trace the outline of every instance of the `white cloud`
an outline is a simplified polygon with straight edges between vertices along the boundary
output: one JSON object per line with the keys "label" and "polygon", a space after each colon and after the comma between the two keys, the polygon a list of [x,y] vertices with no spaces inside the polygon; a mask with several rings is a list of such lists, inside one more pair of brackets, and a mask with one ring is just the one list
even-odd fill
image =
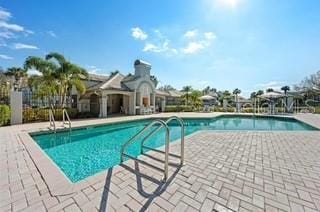
{"label": "white cloud", "polygon": [[169,42],[169,40],[165,40],[164,42],[159,44],[160,45],[156,45],[152,43],[146,43],[143,49],[144,52],[152,52],[159,53],[163,52],[171,54],[176,54],[178,53],[176,49],[170,47]]}
{"label": "white cloud", "polygon": [[13,58],[7,55],[1,54],[0,55],[0,59],[8,60],[12,60]]}
{"label": "white cloud", "polygon": [[198,31],[196,28],[195,30],[191,30],[187,31],[184,35],[184,37],[189,38],[193,38],[197,36],[198,32]]}
{"label": "white cloud", "polygon": [[7,20],[11,18],[12,17],[11,13],[7,11],[0,7],[0,20]]}
{"label": "white cloud", "polygon": [[19,43],[15,43],[14,45],[13,43],[13,48],[16,49],[36,49],[34,50],[39,49],[37,46],[27,44]]}
{"label": "white cloud", "polygon": [[4,21],[0,21],[0,29],[9,30],[17,32],[22,32],[24,31],[24,27],[21,26],[16,24],[11,24]]}
{"label": "white cloud", "polygon": [[216,35],[212,32],[206,32],[205,31],[204,36],[207,40],[212,40],[216,38]]}
{"label": "white cloud", "polygon": [[47,31],[46,33],[52,37],[56,38],[58,36],[52,31]]}
{"label": "white cloud", "polygon": [[132,28],[132,36],[136,39],[145,41],[144,46],[142,50],[144,52],[165,53],[168,55],[175,55],[180,53],[183,54],[192,54],[197,53],[211,45],[216,36],[213,32],[201,32],[197,29],[190,30],[185,32],[176,43],[186,42],[187,41],[181,38],[186,38],[191,39],[183,46],[177,47],[173,47],[169,38],[168,38],[161,32],[157,29],[153,30],[154,33],[150,37],[142,30],[138,27],[135,28]]}
{"label": "white cloud", "polygon": [[203,39],[196,41],[189,42],[186,47],[182,48],[182,53],[187,54],[193,54],[197,53],[206,48],[210,46],[212,42],[216,37],[214,33],[212,32],[207,32],[203,34]]}
{"label": "white cloud", "polygon": [[286,82],[278,81],[269,81],[271,82],[264,83],[260,83],[255,86],[257,87],[265,90],[266,89],[271,88],[275,90],[280,90],[282,86],[283,86],[287,83]]}
{"label": "white cloud", "polygon": [[103,70],[93,65],[88,65],[86,66],[87,68],[89,73],[93,74],[97,74],[97,73],[102,71]]}
{"label": "white cloud", "polygon": [[1,32],[0,30],[0,37],[7,39],[14,38],[15,37],[14,33],[13,33],[9,31],[3,31]]}
{"label": "white cloud", "polygon": [[133,28],[131,29],[132,35],[131,33],[132,37],[134,37],[135,39],[142,40],[146,40],[148,37],[147,33],[143,31],[143,30],[138,27]]}
{"label": "white cloud", "polygon": [[203,49],[204,49],[204,45],[202,43],[198,42],[189,42],[187,46],[186,47],[182,49],[182,52],[185,54],[193,54],[198,52]]}
{"label": "white cloud", "polygon": [[15,38],[18,38],[20,34],[21,35],[28,36],[31,34],[34,34],[34,32],[20,25],[14,23],[10,23],[10,19],[12,18],[12,14],[8,11],[3,8],[0,7],[0,42],[4,42],[4,40]]}

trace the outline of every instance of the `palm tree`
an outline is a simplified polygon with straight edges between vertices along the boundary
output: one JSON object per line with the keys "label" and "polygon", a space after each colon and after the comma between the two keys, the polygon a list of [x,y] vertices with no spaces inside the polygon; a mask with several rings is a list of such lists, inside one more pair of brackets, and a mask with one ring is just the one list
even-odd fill
{"label": "palm tree", "polygon": [[275,90],[273,88],[270,88],[266,89],[266,91],[267,93],[272,92]]}
{"label": "palm tree", "polygon": [[14,90],[20,90],[21,86],[21,79],[27,76],[27,70],[19,67],[10,67],[12,68],[8,68],[6,72],[4,74],[7,76],[14,77],[15,81],[14,82]]}
{"label": "palm tree", "polygon": [[43,89],[48,91],[49,97],[52,97],[57,94],[59,97],[59,105],[61,108],[64,107],[66,97],[70,92],[73,85],[79,93],[84,94],[85,92],[85,85],[81,79],[81,78],[89,76],[86,70],[66,60],[64,56],[58,53],[49,53],[44,59],[37,57],[28,57],[25,62],[25,68],[28,69],[32,68],[37,70],[43,75],[33,82],[33,86]]}
{"label": "palm tree", "polygon": [[202,94],[203,92],[203,95],[209,94],[210,90],[211,90],[210,86],[207,86],[207,87],[203,89]]}
{"label": "palm tree", "polygon": [[290,87],[288,86],[284,86],[280,89],[283,91],[284,91],[285,97],[285,101],[286,105],[285,108],[285,112],[287,112],[287,106],[288,102],[287,99],[288,101],[287,93],[290,89]]}
{"label": "palm tree", "polygon": [[195,90],[193,90],[190,94],[190,99],[193,107],[198,109],[201,106],[202,102],[199,98],[201,95],[201,91]]}
{"label": "palm tree", "polygon": [[256,93],[257,96],[259,96],[265,93],[264,92],[263,90],[258,90]]}
{"label": "palm tree", "polygon": [[157,86],[159,82],[159,81],[156,76],[152,75],[151,74],[150,79],[153,83],[154,82],[156,88]]}
{"label": "palm tree", "polygon": [[186,106],[188,103],[189,99],[190,91],[192,91],[192,86],[185,86],[182,88],[182,92],[185,92],[184,97],[185,95],[186,101]]}
{"label": "palm tree", "polygon": [[235,97],[236,105],[237,112],[239,112],[239,105],[238,96],[241,92],[241,90],[237,88],[233,90],[233,94],[234,94],[236,98]]}

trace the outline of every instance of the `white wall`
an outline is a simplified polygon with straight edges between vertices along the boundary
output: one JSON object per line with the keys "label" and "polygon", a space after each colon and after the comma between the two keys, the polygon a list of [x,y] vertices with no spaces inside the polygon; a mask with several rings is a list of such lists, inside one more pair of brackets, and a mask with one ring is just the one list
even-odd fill
{"label": "white wall", "polygon": [[11,125],[17,124],[21,124],[23,119],[23,115],[22,113],[23,109],[22,100],[22,92],[15,91],[11,91],[10,98],[11,117]]}

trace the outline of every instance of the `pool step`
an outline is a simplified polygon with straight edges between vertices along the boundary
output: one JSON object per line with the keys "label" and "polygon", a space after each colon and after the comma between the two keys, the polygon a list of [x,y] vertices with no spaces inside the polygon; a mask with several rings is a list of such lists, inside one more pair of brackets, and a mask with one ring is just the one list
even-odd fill
{"label": "pool step", "polygon": [[[124,156],[128,157],[157,170],[162,171],[164,175],[163,180],[163,181],[167,181],[168,176],[169,156],[175,157],[180,159],[180,166],[182,166],[184,162],[184,124],[183,120],[179,117],[175,116],[171,116],[173,117],[169,117],[166,121],[159,119],[153,121],[144,128],[124,144],[121,149],[121,163],[125,162],[124,161]],[[125,149],[131,144],[136,141],[140,138],[146,133],[149,132],[142,141],[141,146],[140,153],[143,154],[143,148],[151,150],[165,155],[164,160],[165,161],[157,160],[164,163],[164,169],[159,168],[153,165],[141,160],[131,156],[125,153]],[[181,150],[180,155],[176,155],[169,152],[170,138],[170,128],[168,127],[168,123],[174,120],[175,120],[179,122],[181,126]],[[164,142],[165,146],[165,151],[160,151],[162,150],[152,148],[150,147],[144,146],[144,142],[151,137],[164,128],[165,130],[165,138]],[[159,126],[156,129],[149,133],[151,128],[157,125]]]}

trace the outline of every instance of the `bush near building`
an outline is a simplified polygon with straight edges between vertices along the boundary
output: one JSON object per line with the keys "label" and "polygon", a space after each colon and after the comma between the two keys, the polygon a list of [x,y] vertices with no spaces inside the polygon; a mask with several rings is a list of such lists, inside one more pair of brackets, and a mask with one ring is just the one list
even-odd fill
{"label": "bush near building", "polygon": [[10,107],[7,105],[0,105],[0,126],[4,126],[9,124],[10,122],[10,115],[11,117]]}

